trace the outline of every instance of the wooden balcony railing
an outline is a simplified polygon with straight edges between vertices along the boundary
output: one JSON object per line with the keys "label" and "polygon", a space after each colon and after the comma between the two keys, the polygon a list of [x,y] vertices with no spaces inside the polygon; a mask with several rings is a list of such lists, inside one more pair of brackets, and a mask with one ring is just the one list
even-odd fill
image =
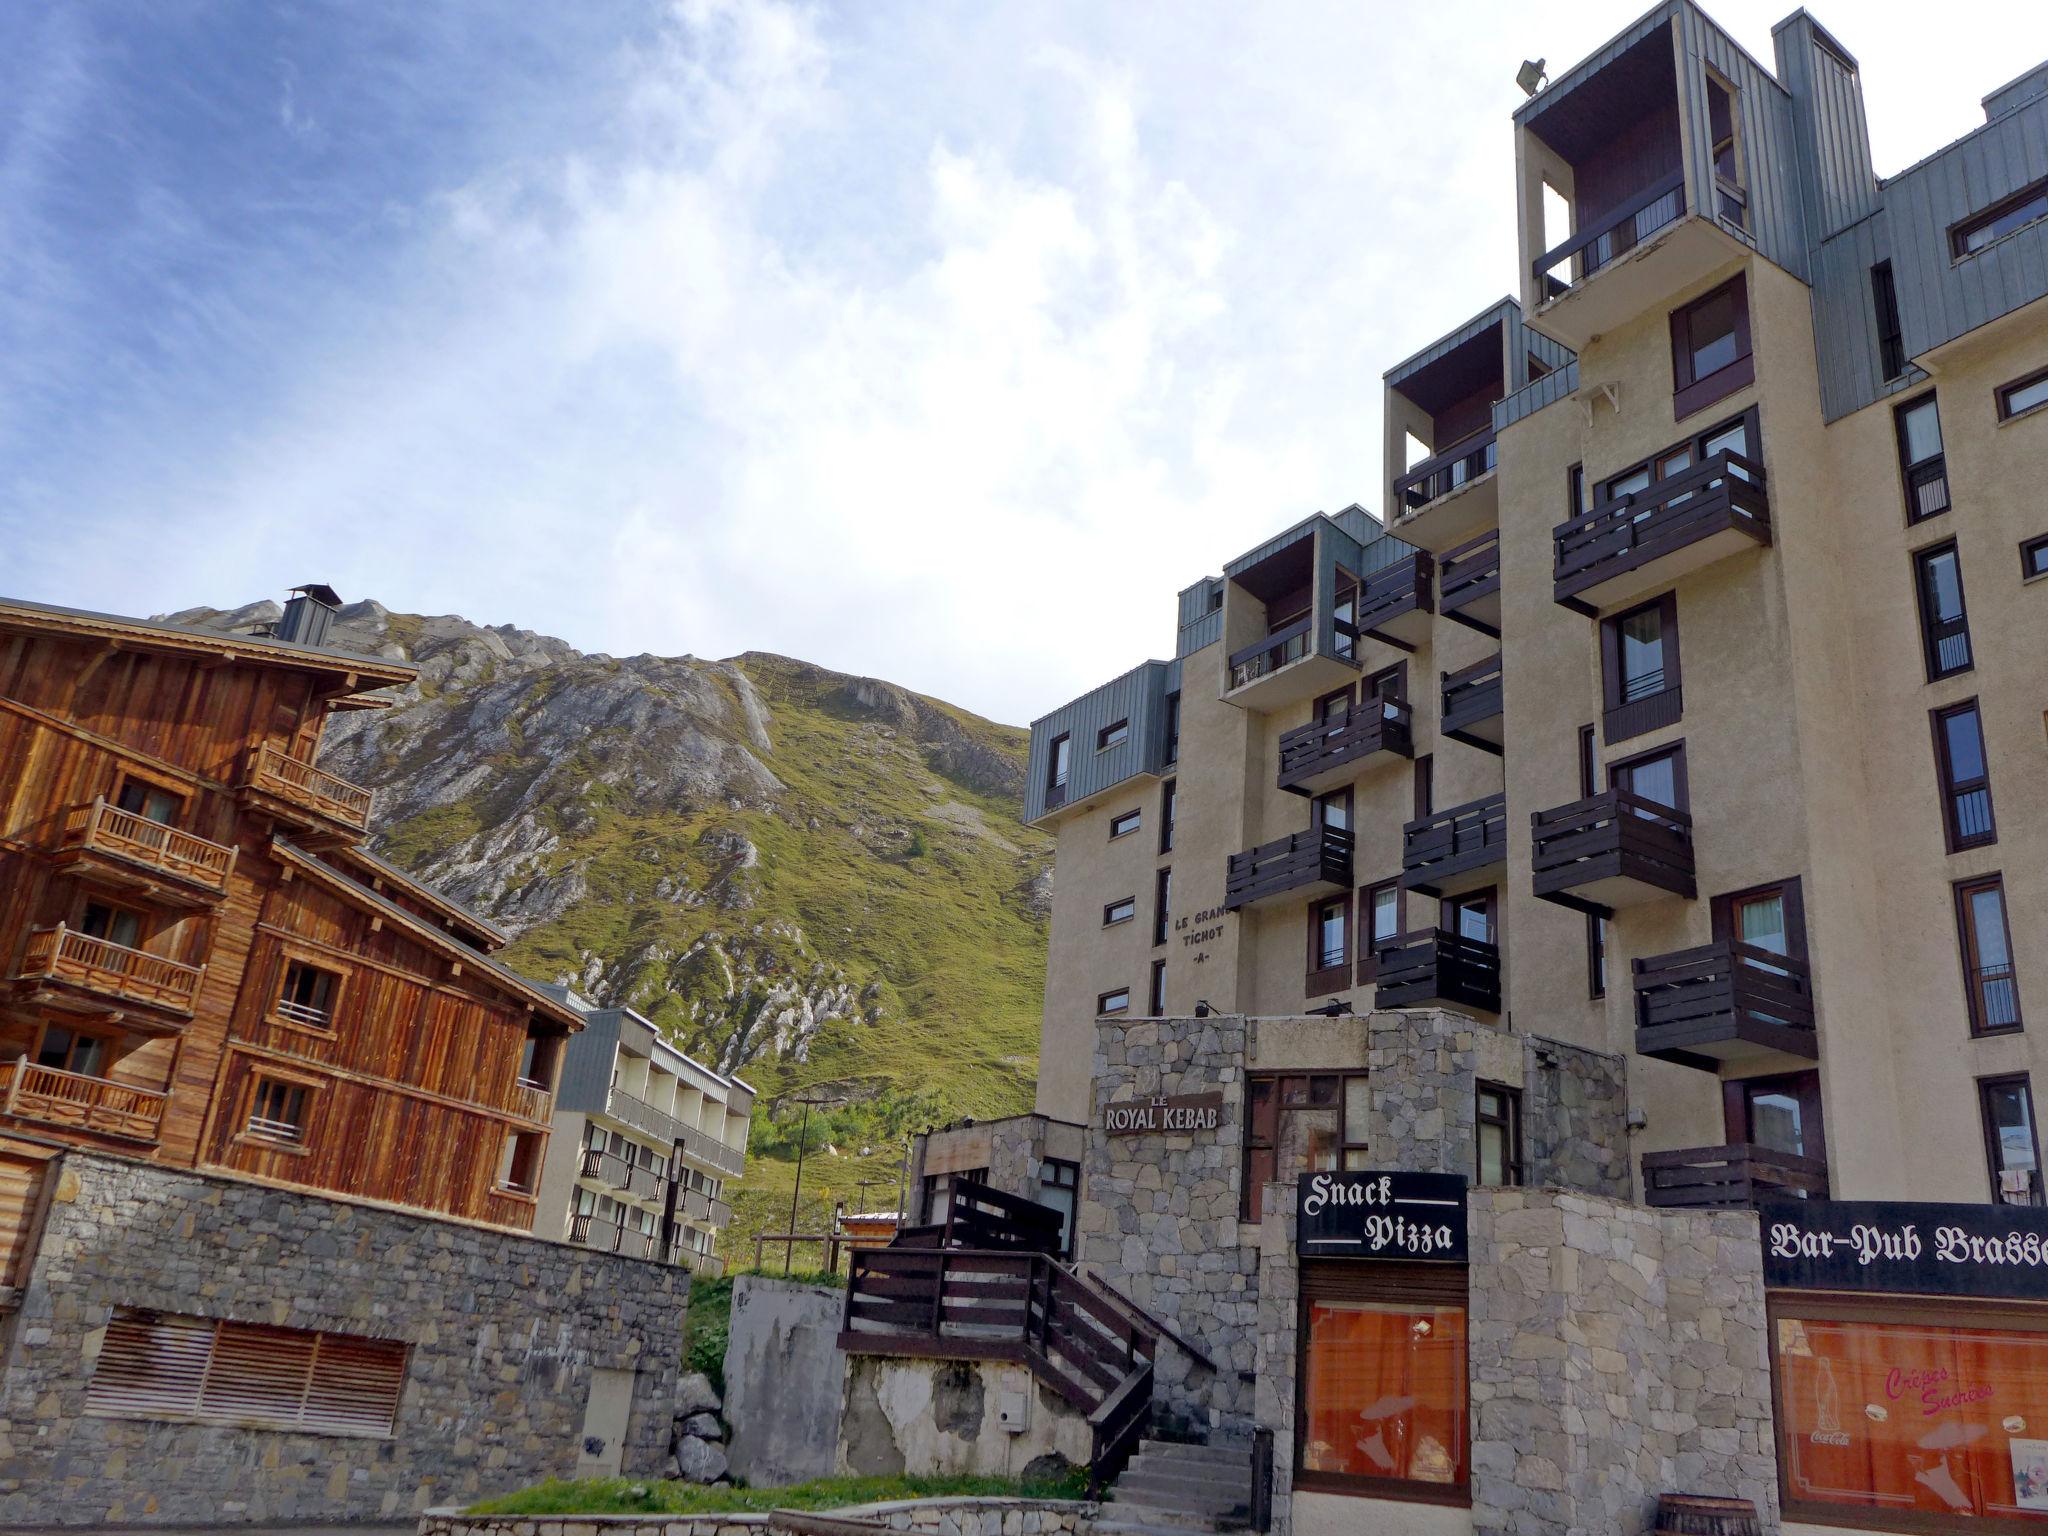
{"label": "wooden balcony railing", "polygon": [[1631,961],[1637,1017],[1636,1048],[1639,1054],[1713,1071],[1725,1060],[1750,1058],[1769,1051],[1818,1060],[1815,1011],[1808,965],[1801,959],[1729,940],[1721,940],[1703,947]]}
{"label": "wooden balcony railing", "polygon": [[1496,945],[1437,928],[1425,934],[1411,935],[1401,944],[1379,950],[1375,982],[1375,1007],[1401,1007],[1445,1003],[1491,1013],[1501,1011],[1502,979],[1500,952]]}
{"label": "wooden balcony railing", "polygon": [[548,1085],[521,1078],[514,1081],[510,1110],[521,1118],[535,1123],[546,1124],[552,1120],[553,1094]]}
{"label": "wooden balcony railing", "polygon": [[1765,1199],[1827,1198],[1829,1188],[1826,1162],[1754,1144],[1742,1144],[1647,1153],[1642,1158],[1645,1204],[1658,1208],[1753,1208]]}
{"label": "wooden balcony railing", "polygon": [[1440,896],[1487,882],[1477,875],[1505,862],[1507,840],[1505,791],[1408,822],[1404,828],[1402,887]]}
{"label": "wooden balcony railing", "polygon": [[1415,511],[1494,470],[1497,466],[1497,447],[1494,429],[1490,425],[1454,444],[1441,453],[1416,464],[1395,482],[1395,498],[1403,511]]}
{"label": "wooden balcony railing", "polygon": [[1440,732],[1447,737],[1501,756],[1503,752],[1503,657],[1497,654],[1454,672],[1440,674]]}
{"label": "wooden balcony railing", "polygon": [[1278,789],[1299,794],[1312,794],[1312,787],[1335,772],[1382,752],[1403,758],[1412,757],[1412,709],[1403,699],[1374,699],[1331,720],[1317,720],[1284,733],[1279,740]]}
{"label": "wooden balcony railing", "polygon": [[183,1015],[192,1014],[205,968],[187,965],[58,925],[30,933],[18,976],[24,979],[43,979],[66,984],[103,997],[148,1005]]}
{"label": "wooden balcony railing", "polygon": [[79,1129],[141,1142],[156,1142],[167,1097],[165,1093],[44,1066],[20,1058],[0,1069],[7,1073],[4,1104],[6,1114],[59,1127]]}
{"label": "wooden balcony railing", "polygon": [[1308,655],[1313,616],[1304,616],[1231,655],[1228,659],[1229,688],[1234,689],[1258,680]]}
{"label": "wooden balcony railing", "polygon": [[[1532,268],[1542,301],[1559,296],[1626,253],[1661,228],[1680,219],[1686,211],[1685,178],[1682,169],[1663,178],[1564,243],[1532,259]],[[1557,269],[1568,263],[1568,275],[1560,276]]]}
{"label": "wooden balcony railing", "polygon": [[1764,547],[1773,541],[1764,466],[1745,455],[1726,449],[1645,488],[1602,503],[1554,528],[1554,601],[1584,611],[1588,606],[1579,594],[1717,535],[1734,533]]}
{"label": "wooden balcony railing", "polygon": [[97,799],[72,809],[65,818],[64,845],[106,855],[156,871],[216,894],[224,893],[237,851]]}
{"label": "wooden balcony railing", "polygon": [[1495,638],[1499,638],[1500,606],[1499,529],[1489,529],[1470,540],[1442,553],[1438,565],[1438,603],[1443,616]]}
{"label": "wooden balcony railing", "polygon": [[1427,618],[1435,609],[1435,565],[1432,555],[1419,549],[1412,554],[1367,576],[1358,590],[1356,629],[1408,649],[1427,631]]}
{"label": "wooden balcony railing", "polygon": [[264,743],[255,750],[246,782],[248,786],[360,833],[367,830],[372,804],[372,792],[291,756],[274,744]]}
{"label": "wooden balcony railing", "polygon": [[1228,857],[1224,910],[1238,910],[1293,891],[1329,885],[1348,890],[1351,884],[1353,837],[1348,830],[1330,827],[1314,827]]}
{"label": "wooden balcony railing", "polygon": [[1611,916],[1613,908],[1670,893],[1689,899],[1696,895],[1695,864],[1691,818],[1687,813],[1627,791],[1614,789],[1532,816],[1533,895],[1598,916]]}

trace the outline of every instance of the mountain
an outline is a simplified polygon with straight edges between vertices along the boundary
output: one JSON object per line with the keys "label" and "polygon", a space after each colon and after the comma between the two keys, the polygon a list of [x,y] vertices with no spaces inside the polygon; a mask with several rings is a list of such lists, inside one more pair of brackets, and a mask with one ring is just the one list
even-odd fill
{"label": "mountain", "polygon": [[[890,684],[760,652],[727,659],[583,654],[559,640],[515,628],[391,612],[371,601],[342,608],[329,642],[340,649],[409,659],[421,674],[389,710],[342,714],[330,721],[321,765],[377,792],[371,848],[514,933],[504,959],[528,974],[646,1014],[685,1052],[750,1080],[763,1094],[754,1150],[773,1156],[795,1136],[780,1101],[802,1088],[846,1101],[813,1124],[809,1147],[898,1153],[906,1132],[958,1114],[997,1115],[1029,1108],[1034,1080],[1052,863],[1049,839],[1018,822],[1028,734]],[[244,632],[280,616],[267,601],[234,610],[190,609],[170,619]]]}

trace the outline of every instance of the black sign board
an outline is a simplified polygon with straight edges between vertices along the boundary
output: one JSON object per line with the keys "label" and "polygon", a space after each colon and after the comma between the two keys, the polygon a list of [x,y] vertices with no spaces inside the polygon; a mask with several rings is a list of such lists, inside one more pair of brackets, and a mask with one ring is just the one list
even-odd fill
{"label": "black sign board", "polygon": [[1468,1257],[1466,1179],[1462,1175],[1392,1171],[1347,1171],[1301,1174],[1298,1183],[1298,1250],[1303,1257],[1464,1262]]}
{"label": "black sign board", "polygon": [[1950,1204],[1811,1200],[1770,1203],[1759,1211],[1766,1287],[1967,1297],[2048,1300],[2048,1209],[1990,1204]]}
{"label": "black sign board", "polygon": [[1219,1127],[1224,1097],[1219,1090],[1207,1093],[1115,1102],[1103,1107],[1103,1126],[1108,1135],[1214,1133]]}

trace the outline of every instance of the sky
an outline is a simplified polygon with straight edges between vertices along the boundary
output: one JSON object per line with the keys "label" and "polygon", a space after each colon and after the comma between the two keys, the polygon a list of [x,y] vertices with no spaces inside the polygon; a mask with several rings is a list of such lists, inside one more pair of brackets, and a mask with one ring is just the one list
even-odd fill
{"label": "sky", "polygon": [[[889,680],[1021,724],[1173,645],[1174,593],[1310,512],[1380,502],[1380,374],[1515,287],[1511,114],[1520,60],[1542,53],[1558,73],[1621,29],[1643,4],[1079,1],[465,3],[61,3],[0,5],[0,593],[130,614],[241,604],[314,580],[395,608],[542,630],[589,651],[723,656],[763,649]],[[1940,7],[1817,0],[1816,15],[1860,59],[1879,174],[1896,172],[1981,122],[1980,97],[2048,54],[2048,5],[1961,3]],[[1763,61],[1790,0],[1728,0],[1707,10]]]}

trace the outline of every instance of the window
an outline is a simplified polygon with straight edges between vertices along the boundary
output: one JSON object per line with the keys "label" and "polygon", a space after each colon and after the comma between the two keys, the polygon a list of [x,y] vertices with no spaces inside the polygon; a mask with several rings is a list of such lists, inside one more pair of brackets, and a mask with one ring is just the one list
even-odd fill
{"label": "window", "polygon": [[408,1347],[397,1341],[265,1326],[120,1307],[109,1320],[88,1388],[85,1411],[92,1416],[175,1420],[261,1427],[327,1435],[385,1438],[392,1434],[405,1374]]}
{"label": "window", "polygon": [[1908,524],[1948,511],[1951,503],[1945,466],[1944,445],[1936,397],[1931,392],[1895,408],[1895,426],[1899,458],[1905,491]]}
{"label": "window", "polygon": [[1156,870],[1153,939],[1154,946],[1164,945],[1167,939],[1170,914],[1171,886],[1171,868],[1167,867]]}
{"label": "window", "polygon": [[1340,897],[1313,904],[1309,910],[1309,950],[1306,992],[1312,996],[1343,990],[1350,985],[1348,966],[1351,910],[1348,898]]}
{"label": "window", "polygon": [[1360,685],[1361,699],[1367,703],[1405,700],[1407,696],[1407,662],[1404,660],[1367,676]]}
{"label": "window", "polygon": [[1407,1500],[1462,1503],[1468,1479],[1468,1436],[1465,1271],[1461,1266],[1355,1264],[1309,1261],[1302,1265],[1299,1340],[1300,1417],[1297,1429],[1295,1486],[1384,1495]]}
{"label": "window", "polygon": [[1129,738],[1129,724],[1127,719],[1122,719],[1105,726],[1097,732],[1097,751],[1104,751],[1122,744]]}
{"label": "window", "polygon": [[2029,1080],[2024,1073],[1979,1080],[1992,1200],[1997,1203],[2039,1206],[2043,1201],[2038,1138],[2033,1118]]}
{"label": "window", "polygon": [[1973,1035],[2020,1029],[2022,1023],[2001,876],[1993,875],[1955,885],[1960,951]]}
{"label": "window", "polygon": [[928,1175],[923,1178],[922,1211],[921,1225],[943,1224],[950,1212],[953,1188],[971,1186],[986,1187],[989,1169],[986,1166]]}
{"label": "window", "polygon": [[122,782],[115,802],[118,809],[167,826],[177,825],[183,811],[184,797],[146,781],[131,777]]}
{"label": "window", "polygon": [[1061,1214],[1060,1245],[1059,1252],[1062,1257],[1069,1257],[1073,1254],[1074,1221],[1080,1171],[1079,1164],[1069,1161],[1047,1158],[1041,1162],[1038,1198],[1038,1203],[1056,1209]]}
{"label": "window", "polygon": [[1433,774],[1433,754],[1421,754],[1414,759],[1414,789],[1413,798],[1414,820],[1426,819],[1434,814]]}
{"label": "window", "polygon": [[1103,910],[1103,923],[1105,927],[1119,924],[1132,920],[1135,915],[1135,897],[1125,897],[1106,904]]}
{"label": "window", "polygon": [[309,1093],[305,1086],[276,1079],[259,1077],[255,1081],[250,1112],[245,1129],[247,1136],[267,1141],[301,1145],[305,1138],[306,1115]]}
{"label": "window", "polygon": [[1607,986],[1607,919],[1596,914],[1588,913],[1585,917],[1586,962],[1589,1001],[1605,998]]}
{"label": "window", "polygon": [[1492,944],[1495,940],[1494,920],[1496,905],[1494,888],[1489,887],[1440,900],[1440,928],[1459,938],[1482,944]]}
{"label": "window", "polygon": [[107,1041],[103,1038],[54,1023],[45,1024],[43,1035],[35,1055],[36,1066],[88,1077],[102,1077],[107,1063]]}
{"label": "window", "polygon": [[1128,987],[1098,994],[1097,1014],[1104,1016],[1125,1013],[1128,1009],[1130,1000]]}
{"label": "window", "polygon": [[[1598,487],[1602,503],[1613,503],[1627,496],[1640,494],[1659,483],[1723,453],[1752,462],[1759,452],[1758,412],[1753,408],[1736,417],[1718,423],[1609,478]],[[1729,461],[1728,472],[1739,478],[1750,478],[1743,462]],[[1650,516],[1647,508],[1638,513],[1638,520]],[[1671,504],[1683,505],[1683,496]]]}
{"label": "window", "polygon": [[2048,404],[2048,368],[1998,388],[1996,392],[1998,415],[2001,420],[2008,420],[2027,414]]}
{"label": "window", "polygon": [[1356,578],[1340,567],[1338,571],[1338,583],[1333,611],[1333,635],[1332,654],[1338,658],[1350,660],[1355,658],[1357,642],[1358,588]]}
{"label": "window", "polygon": [[2034,184],[1952,227],[1950,233],[1953,258],[1960,260],[2031,223],[2048,216],[2048,180]]}
{"label": "window", "polygon": [[1351,825],[1352,791],[1348,788],[1316,796],[1312,802],[1311,825],[1317,828],[1339,831],[1348,831]]}
{"label": "window", "polygon": [[1746,227],[1746,198],[1743,188],[1736,93],[1733,86],[1709,69],[1706,81],[1717,207],[1720,217],[1740,228]]}
{"label": "window", "polygon": [[88,936],[128,948],[139,948],[143,941],[143,919],[139,912],[94,899],[85,904],[79,925],[81,931]]}
{"label": "window", "polygon": [[1972,669],[1973,662],[1956,545],[1953,541],[1917,552],[1913,558],[1927,680],[1931,682]]}
{"label": "window", "polygon": [[1177,763],[1180,737],[1181,692],[1176,691],[1166,696],[1164,703],[1164,736],[1162,754],[1162,765]]}
{"label": "window", "polygon": [[516,1077],[521,1086],[547,1091],[552,1084],[555,1037],[529,1034],[524,1043]]}
{"label": "window", "polygon": [[1582,463],[1573,463],[1568,470],[1568,485],[1569,517],[1574,518],[1593,510],[1589,485]]}
{"label": "window", "polygon": [[1936,756],[1949,853],[1996,842],[1996,830],[1988,778],[1985,746],[1977,703],[1974,699],[1933,713]]}
{"label": "window", "polygon": [[1608,774],[1610,787],[1632,794],[1640,799],[1681,812],[1689,809],[1683,745],[1680,744],[1609,765]]}
{"label": "window", "polygon": [[339,978],[337,973],[294,959],[288,963],[275,1011],[278,1016],[291,1022],[322,1029],[330,1028]]}
{"label": "window", "polygon": [[2021,543],[2020,549],[2023,578],[2029,580],[2039,577],[2048,576],[2048,535],[2042,535]]}
{"label": "window", "polygon": [[2027,1312],[1888,1297],[1878,1304],[1804,1296],[1775,1302],[1772,1321],[1774,1375],[1778,1397],[1777,1438],[1787,1521],[1949,1532],[1977,1529],[1980,1515],[1992,1530],[2034,1529],[2015,1499],[2016,1475],[2030,1479],[2044,1471],[2028,1453],[2048,1415],[2048,1335]]}
{"label": "window", "polygon": [[1048,754],[1047,805],[1054,808],[1063,801],[1069,774],[1071,746],[1070,735],[1062,734],[1052,741]]}
{"label": "window", "polygon": [[1352,704],[1352,691],[1347,687],[1321,696],[1314,701],[1312,717],[1314,723],[1334,724],[1342,722],[1348,718]]}
{"label": "window", "polygon": [[1676,594],[1667,594],[1601,623],[1605,739],[1611,744],[1677,721],[1683,715]]}
{"label": "window", "polygon": [[1881,376],[1887,382],[1904,374],[1906,361],[1903,346],[1901,325],[1891,262],[1887,260],[1872,267],[1870,274],[1878,341]]}
{"label": "window", "polygon": [[1398,879],[1390,879],[1364,887],[1359,894],[1359,921],[1363,931],[1356,979],[1362,984],[1376,979],[1378,958],[1381,951],[1400,945],[1404,932],[1401,913],[1401,896]]}
{"label": "window", "polygon": [[1518,1090],[1483,1081],[1477,1084],[1477,1182],[1482,1185],[1501,1186],[1518,1186],[1524,1183],[1521,1118],[1521,1096]]}
{"label": "window", "polygon": [[1249,1075],[1246,1082],[1245,1161],[1241,1197],[1241,1220],[1261,1220],[1263,1185],[1272,1182],[1291,1183],[1302,1172],[1366,1168],[1370,1117],[1369,1080],[1362,1071]]}
{"label": "window", "polygon": [[1166,779],[1162,788],[1161,813],[1161,824],[1159,850],[1161,854],[1169,853],[1173,850],[1177,813],[1177,779]]}
{"label": "window", "polygon": [[1163,958],[1152,961],[1148,1002],[1148,1016],[1155,1018],[1166,1017],[1166,962]]}
{"label": "window", "polygon": [[1595,726],[1589,724],[1579,727],[1577,760],[1579,775],[1581,797],[1586,799],[1597,792],[1597,756],[1595,742]]}
{"label": "window", "polygon": [[[538,1132],[511,1132],[506,1135],[497,1176],[497,1185],[500,1189],[523,1195],[532,1195],[537,1187],[544,1141]],[[644,1166],[651,1166],[651,1161],[643,1156],[641,1160]]]}
{"label": "window", "polygon": [[1745,279],[1739,277],[1670,314],[1674,372],[1674,412],[1680,419],[1754,382],[1754,370]]}
{"label": "window", "polygon": [[1142,808],[1135,808],[1111,818],[1109,825],[1109,838],[1114,840],[1139,830],[1142,819]]}

